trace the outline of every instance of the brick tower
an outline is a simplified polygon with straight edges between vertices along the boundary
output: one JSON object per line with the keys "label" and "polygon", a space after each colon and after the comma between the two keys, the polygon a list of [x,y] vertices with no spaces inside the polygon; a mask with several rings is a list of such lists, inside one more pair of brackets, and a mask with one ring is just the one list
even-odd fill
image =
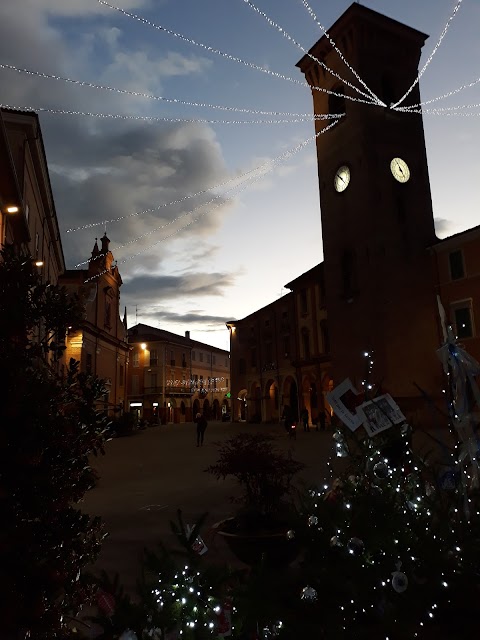
{"label": "brick tower", "polygon": [[[328,33],[347,61],[365,83],[388,107],[350,101],[347,96],[364,98],[305,54],[297,64],[312,88],[314,113],[346,113],[333,129],[316,138],[328,316],[334,384],[349,376],[358,387],[365,376],[365,351],[374,351],[373,380],[402,401],[402,407],[413,409],[419,402],[418,386],[437,397],[440,391],[440,367],[435,351],[440,345],[435,293],[435,281],[429,247],[436,242],[422,116],[394,111],[388,106],[401,98],[416,78],[421,51],[427,35],[355,3],[333,25]],[[308,52],[348,82],[366,91],[341,59],[327,37],[323,36]],[[418,83],[403,105],[420,103]],[[337,96],[314,90],[315,86],[334,91]],[[315,121],[317,131],[326,126],[324,121]]]}

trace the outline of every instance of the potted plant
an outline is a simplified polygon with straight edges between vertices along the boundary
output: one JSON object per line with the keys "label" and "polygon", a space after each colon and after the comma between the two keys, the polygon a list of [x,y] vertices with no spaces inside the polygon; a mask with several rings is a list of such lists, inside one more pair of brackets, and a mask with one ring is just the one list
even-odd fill
{"label": "potted plant", "polygon": [[293,477],[306,466],[293,459],[290,453],[285,453],[275,448],[273,435],[259,433],[240,433],[219,444],[219,457],[216,463],[209,466],[205,471],[212,474],[218,479],[235,478],[242,489],[241,495],[230,498],[239,506],[234,516],[214,525],[216,532],[222,535],[238,558],[248,564],[254,564],[262,559],[273,565],[289,563],[297,553],[294,530],[297,515],[293,499]]}

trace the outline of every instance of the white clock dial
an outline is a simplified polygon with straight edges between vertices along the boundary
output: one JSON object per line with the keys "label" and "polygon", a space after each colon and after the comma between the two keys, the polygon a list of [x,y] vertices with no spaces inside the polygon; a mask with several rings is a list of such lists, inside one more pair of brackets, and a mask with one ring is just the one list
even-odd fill
{"label": "white clock dial", "polygon": [[348,166],[344,165],[344,166],[339,167],[335,174],[334,181],[334,186],[337,192],[341,192],[346,189],[350,181],[350,170]]}
{"label": "white clock dial", "polygon": [[410,176],[410,170],[407,164],[403,159],[397,157],[393,158],[390,164],[390,168],[393,176],[397,181],[401,183],[405,183],[409,180]]}

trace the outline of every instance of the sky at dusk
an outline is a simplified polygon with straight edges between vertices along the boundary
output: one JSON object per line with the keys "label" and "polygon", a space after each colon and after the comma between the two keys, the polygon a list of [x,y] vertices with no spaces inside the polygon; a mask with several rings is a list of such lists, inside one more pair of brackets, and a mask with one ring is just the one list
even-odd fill
{"label": "sky at dusk", "polygon": [[[39,112],[67,268],[73,268],[89,258],[96,237],[100,238],[106,230],[123,279],[121,307],[127,306],[129,326],[137,321],[180,334],[189,329],[193,338],[228,350],[230,341],[224,321],[242,318],[287,293],[283,285],[319,263],[323,257],[315,147],[312,140],[296,153],[289,153],[315,134],[312,119],[273,125],[265,121],[293,118],[257,112],[312,114],[312,97],[296,64],[304,53],[244,0],[108,0],[111,4],[144,20],[135,19],[96,0],[4,0],[0,4],[0,64],[122,90],[108,91],[0,68],[0,104],[12,107],[123,115],[126,119]],[[472,105],[464,109],[423,115],[437,235],[441,238],[479,224],[480,83],[430,105],[430,109]],[[480,75],[480,0],[463,0],[450,23],[457,0],[365,0],[362,4],[430,35],[419,64],[422,69],[448,22],[449,29],[420,80],[422,101],[429,100],[476,81]],[[256,7],[307,50],[324,35],[301,0],[251,0]],[[308,1],[319,22],[328,29],[351,4],[351,0]],[[134,96],[124,91],[164,97],[171,101]],[[183,122],[141,119],[147,117],[179,119]],[[229,107],[223,110],[183,103]]]}

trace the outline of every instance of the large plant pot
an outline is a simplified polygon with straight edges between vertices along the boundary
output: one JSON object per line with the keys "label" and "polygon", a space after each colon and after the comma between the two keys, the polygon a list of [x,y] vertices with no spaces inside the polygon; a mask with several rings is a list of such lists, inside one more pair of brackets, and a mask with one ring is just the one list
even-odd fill
{"label": "large plant pot", "polygon": [[225,541],[230,549],[239,560],[250,566],[263,562],[271,568],[280,568],[288,566],[297,556],[299,551],[298,544],[294,539],[287,537],[287,528],[272,531],[252,532],[229,531],[235,518],[229,518],[215,524],[213,528]]}

